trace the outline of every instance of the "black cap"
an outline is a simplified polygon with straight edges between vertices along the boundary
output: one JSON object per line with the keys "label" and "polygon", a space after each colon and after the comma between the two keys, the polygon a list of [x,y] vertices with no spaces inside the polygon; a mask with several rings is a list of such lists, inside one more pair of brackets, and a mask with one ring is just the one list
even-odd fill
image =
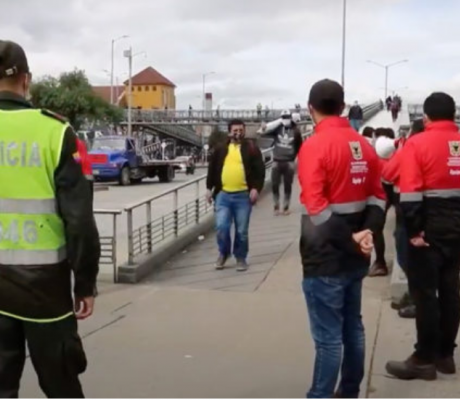
{"label": "black cap", "polygon": [[341,113],[344,103],[344,91],[341,85],[334,81],[327,79],[319,81],[312,86],[309,96],[309,105],[319,112],[320,112],[326,115],[333,115]]}
{"label": "black cap", "polygon": [[25,53],[22,47],[16,43],[9,41],[0,40],[0,79],[12,77],[21,74],[25,73],[29,73],[29,68],[27,58]]}

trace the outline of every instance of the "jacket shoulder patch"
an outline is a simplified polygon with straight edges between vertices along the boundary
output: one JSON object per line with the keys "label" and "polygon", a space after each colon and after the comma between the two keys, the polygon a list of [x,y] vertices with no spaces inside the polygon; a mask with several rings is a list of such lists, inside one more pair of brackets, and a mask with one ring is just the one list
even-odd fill
{"label": "jacket shoulder patch", "polygon": [[46,109],[41,109],[41,113],[46,116],[57,120],[64,124],[68,123],[67,119],[59,114],[56,113]]}

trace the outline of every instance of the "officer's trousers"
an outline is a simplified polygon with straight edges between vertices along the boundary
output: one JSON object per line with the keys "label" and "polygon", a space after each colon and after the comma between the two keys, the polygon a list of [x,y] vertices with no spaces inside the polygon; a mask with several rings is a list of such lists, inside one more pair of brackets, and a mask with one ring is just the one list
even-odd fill
{"label": "officer's trousers", "polygon": [[84,398],[78,375],[85,371],[87,363],[81,340],[77,332],[77,320],[72,316],[58,322],[48,323],[41,323],[27,322],[0,315],[0,398],[17,398],[22,374],[26,357],[26,341],[32,363],[38,376],[40,387],[48,398]]}
{"label": "officer's trousers", "polygon": [[410,292],[416,306],[417,345],[415,355],[421,360],[428,363],[434,363],[438,357],[443,358],[453,356],[460,323],[460,283],[459,274],[460,254],[457,242],[449,243],[434,243],[428,239],[431,247],[417,248],[409,245],[408,260],[408,279]]}

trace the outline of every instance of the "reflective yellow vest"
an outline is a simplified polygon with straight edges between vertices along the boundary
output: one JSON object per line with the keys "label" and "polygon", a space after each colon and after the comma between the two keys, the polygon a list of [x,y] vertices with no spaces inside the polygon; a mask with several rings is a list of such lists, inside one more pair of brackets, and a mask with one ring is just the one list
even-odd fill
{"label": "reflective yellow vest", "polygon": [[60,160],[64,134],[69,125],[42,114],[41,110],[27,109],[14,111],[0,111],[0,264],[9,265],[47,265],[56,264],[66,259],[66,245],[63,221],[58,214],[55,193],[54,173]]}

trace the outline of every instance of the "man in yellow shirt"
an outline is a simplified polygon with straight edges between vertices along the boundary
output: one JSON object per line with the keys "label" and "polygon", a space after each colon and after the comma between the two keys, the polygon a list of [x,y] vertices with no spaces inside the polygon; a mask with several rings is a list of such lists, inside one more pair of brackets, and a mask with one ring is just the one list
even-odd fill
{"label": "man in yellow shirt", "polygon": [[243,121],[234,120],[229,123],[229,139],[226,144],[215,148],[209,160],[207,182],[207,198],[210,203],[214,197],[216,206],[216,223],[217,239],[219,250],[219,257],[216,264],[216,269],[222,270],[232,253],[232,243],[230,235],[232,221],[235,221],[235,236],[233,246],[233,254],[236,258],[238,271],[244,271],[248,270],[247,257],[249,249],[248,233],[250,217],[252,207],[256,202],[265,182],[265,166],[261,152],[255,143],[245,138],[245,125]]}

